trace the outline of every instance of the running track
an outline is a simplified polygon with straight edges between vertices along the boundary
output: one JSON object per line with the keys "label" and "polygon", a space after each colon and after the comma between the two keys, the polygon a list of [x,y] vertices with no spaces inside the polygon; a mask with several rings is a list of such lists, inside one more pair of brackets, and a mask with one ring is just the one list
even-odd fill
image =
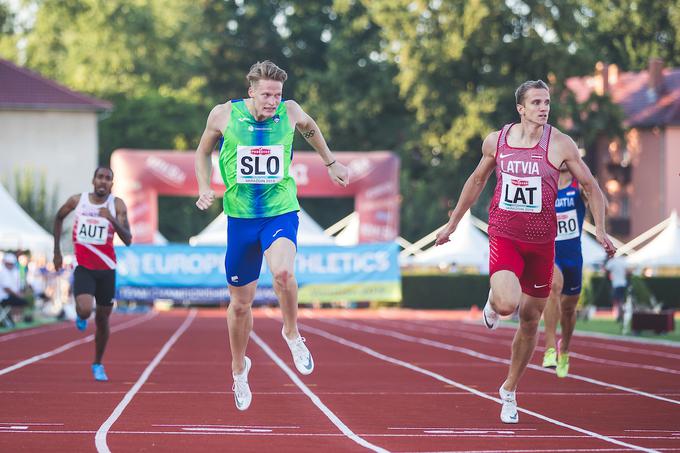
{"label": "running track", "polygon": [[406,311],[300,311],[300,327],[316,360],[316,371],[305,378],[294,372],[290,354],[280,335],[281,324],[278,310],[263,309],[255,311],[255,331],[247,352],[253,361],[250,382],[254,397],[251,409],[242,413],[235,409],[232,398],[225,310],[180,310],[142,315],[113,315],[111,338],[105,360],[110,382],[93,382],[88,368],[93,354],[92,325],[82,334],[68,322],[0,336],[0,451],[83,452],[191,451],[286,452],[351,452],[356,451],[429,452],[460,451],[542,452],[553,451],[607,452],[624,451],[680,451],[680,347],[578,336],[574,339],[570,378],[560,379],[539,367],[542,351],[539,347],[518,391],[520,424],[506,426],[499,421],[498,388],[505,375],[514,328],[503,328],[489,333],[476,322],[454,318],[456,314]]}

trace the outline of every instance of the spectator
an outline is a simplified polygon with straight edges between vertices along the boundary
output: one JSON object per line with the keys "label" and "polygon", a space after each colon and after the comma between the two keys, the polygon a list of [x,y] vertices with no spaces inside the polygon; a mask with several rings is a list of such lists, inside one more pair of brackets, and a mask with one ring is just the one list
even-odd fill
{"label": "spectator", "polygon": [[17,257],[12,253],[5,253],[3,257],[3,263],[0,267],[0,304],[4,307],[10,307],[10,315],[5,318],[4,322],[6,326],[11,328],[15,326],[15,319],[22,317],[24,310],[28,303],[21,290],[21,285],[19,271],[17,265]]}
{"label": "spectator", "polygon": [[612,294],[611,294],[613,307],[617,315],[617,321],[622,321],[622,308],[626,298],[627,280],[627,271],[625,261],[622,257],[615,257],[608,260],[605,264],[605,268],[608,272],[608,274],[611,284],[612,290]]}

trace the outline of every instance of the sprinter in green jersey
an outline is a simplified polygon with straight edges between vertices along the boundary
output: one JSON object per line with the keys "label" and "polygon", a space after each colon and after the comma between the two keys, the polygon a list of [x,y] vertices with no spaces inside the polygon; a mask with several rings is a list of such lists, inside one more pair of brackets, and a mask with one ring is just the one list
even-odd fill
{"label": "sprinter in green jersey", "polygon": [[211,153],[220,138],[224,138],[219,157],[219,166],[226,189],[224,196],[224,211],[228,218],[227,250],[225,264],[230,297],[228,321],[235,403],[238,410],[246,410],[253,399],[247,380],[252,362],[245,354],[253,322],[251,308],[255,293],[263,256],[274,278],[274,289],[278,297],[283,317],[282,336],[290,348],[295,366],[301,374],[308,375],[315,369],[313,359],[297,329],[297,282],[294,275],[299,207],[295,182],[289,172],[291,162],[294,130],[298,129],[306,140],[318,153],[328,169],[329,177],[343,187],[349,183],[349,169],[335,160],[317,124],[294,100],[282,101],[282,89],[288,75],[271,61],[264,61],[253,64],[247,76],[249,98],[218,105],[211,111],[196,153],[195,166],[199,189],[198,209],[205,210],[212,204],[215,198],[209,184],[212,168]]}

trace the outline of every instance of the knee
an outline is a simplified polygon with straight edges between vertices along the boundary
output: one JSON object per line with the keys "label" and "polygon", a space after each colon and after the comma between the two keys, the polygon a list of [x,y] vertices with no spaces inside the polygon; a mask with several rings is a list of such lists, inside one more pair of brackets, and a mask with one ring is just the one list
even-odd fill
{"label": "knee", "polygon": [[520,298],[512,295],[500,294],[496,295],[494,292],[493,296],[493,300],[494,310],[501,315],[506,316],[512,314],[516,309],[520,302]]}
{"label": "knee", "polygon": [[251,308],[251,302],[247,301],[243,301],[233,298],[232,299],[229,304],[229,310],[233,315],[238,316],[244,316],[248,314]]}
{"label": "knee", "polygon": [[287,269],[278,269],[273,272],[274,279],[276,284],[281,288],[286,289],[290,283],[293,277],[293,273]]}
{"label": "knee", "polygon": [[525,336],[530,337],[537,335],[539,323],[540,321],[540,317],[527,317],[529,318],[522,317],[520,323],[520,327]]}

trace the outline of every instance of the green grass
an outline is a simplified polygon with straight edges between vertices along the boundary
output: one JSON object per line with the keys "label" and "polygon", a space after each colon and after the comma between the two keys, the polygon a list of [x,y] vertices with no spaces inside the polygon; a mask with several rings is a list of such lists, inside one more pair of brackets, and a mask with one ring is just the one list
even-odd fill
{"label": "green grass", "polygon": [[669,333],[657,334],[652,331],[643,331],[638,334],[631,333],[627,335],[621,335],[621,325],[612,319],[592,319],[587,321],[583,320],[578,320],[576,326],[576,331],[601,333],[631,337],[646,338],[671,341],[680,342],[680,332],[677,320],[675,322],[675,330]]}
{"label": "green grass", "polygon": [[23,322],[18,322],[15,327],[11,329],[4,327],[5,326],[0,327],[0,333],[4,333],[21,330],[29,328],[37,327],[46,324],[50,324],[58,321],[54,318],[35,318],[33,322],[29,323]]}

